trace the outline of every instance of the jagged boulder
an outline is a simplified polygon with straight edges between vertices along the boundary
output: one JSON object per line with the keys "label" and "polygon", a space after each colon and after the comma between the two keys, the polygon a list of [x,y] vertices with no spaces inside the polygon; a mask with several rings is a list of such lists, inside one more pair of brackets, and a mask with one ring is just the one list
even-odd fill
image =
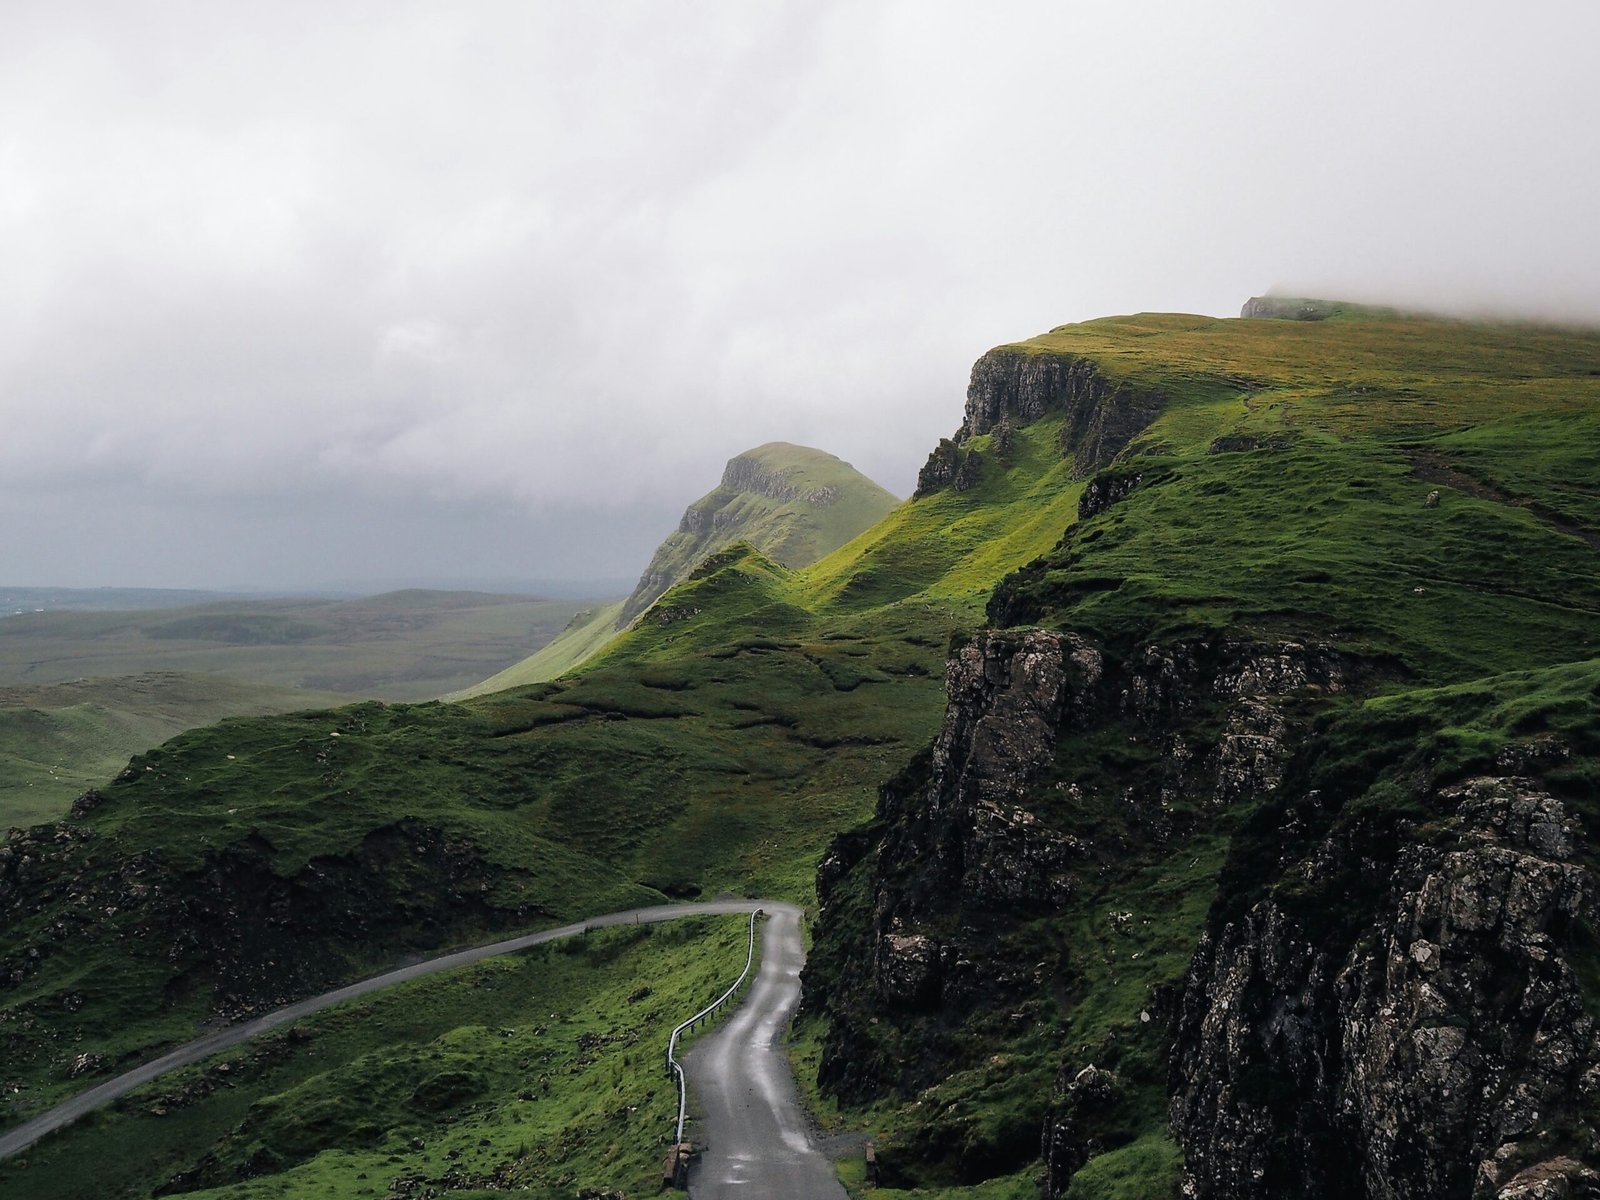
{"label": "jagged boulder", "polygon": [[1103,473],[1091,478],[1080,497],[1078,507],[1078,518],[1080,522],[1102,514],[1132,494],[1141,484],[1143,477],[1141,471],[1128,474]]}
{"label": "jagged boulder", "polygon": [[1115,1073],[1091,1065],[1064,1073],[1057,1081],[1051,1115],[1046,1124],[1041,1145],[1041,1156],[1046,1168],[1046,1193],[1057,1197],[1066,1190],[1072,1177],[1089,1159],[1102,1150],[1099,1131],[1102,1115],[1121,1098],[1122,1084]]}

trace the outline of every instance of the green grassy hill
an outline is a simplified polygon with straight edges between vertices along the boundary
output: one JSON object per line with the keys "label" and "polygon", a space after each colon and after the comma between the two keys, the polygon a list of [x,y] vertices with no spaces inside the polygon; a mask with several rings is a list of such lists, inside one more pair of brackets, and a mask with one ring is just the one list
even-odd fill
{"label": "green grassy hill", "polygon": [[683,580],[706,557],[736,542],[747,542],[775,561],[792,569],[809,565],[881,521],[897,504],[896,498],[847,464],[824,451],[773,441],[732,458],[718,487],[689,506],[677,529],[657,549],[633,593],[619,605],[597,609],[531,657],[452,697],[460,699],[559,678],[597,653],[671,587]]}
{"label": "green grassy hill", "polygon": [[535,653],[484,680],[447,697],[453,700],[461,700],[562,677],[592,657],[618,634],[616,623],[623,611],[623,600],[579,613],[562,632]]}
{"label": "green grassy hill", "polygon": [[[1106,399],[1130,392],[1160,398],[1160,413],[1087,486],[1084,508],[1053,547],[999,584],[986,608],[990,626],[1064,631],[1099,653],[1094,672],[1066,684],[1072,698],[1043,762],[1021,766],[983,796],[1034,823],[1022,849],[959,809],[957,772],[998,769],[919,760],[886,789],[874,821],[835,845],[811,976],[823,1079],[831,1093],[870,1114],[899,1183],[954,1187],[1019,1172],[1068,1197],[1175,1196],[1186,1148],[1205,1147],[1218,1116],[1196,1099],[1221,1068],[1187,1084],[1183,1066],[1206,1027],[1179,1014],[1229,981],[1188,975],[1200,938],[1236,937],[1265,901],[1307,922],[1261,955],[1327,953],[1331,978],[1364,932],[1385,925],[1386,881],[1418,838],[1451,846],[1449,785],[1519,764],[1592,828],[1600,763],[1600,507],[1600,334],[1431,320],[1345,306],[1321,306],[1310,321],[1140,315],[1066,327],[998,352],[1023,364],[1091,362]],[[1354,1135],[1280,1042],[1230,1084],[1266,1135],[1263,1195],[1363,1195]],[[1060,900],[998,899],[949,863],[997,861],[1026,876],[1028,857],[1053,862]],[[896,996],[883,969],[901,939],[928,938],[948,963],[934,998]],[[1260,999],[1259,1030],[1275,1030],[1273,1012],[1295,1011],[1295,1038],[1337,1037],[1337,1001],[1289,991]],[[986,476],[994,452],[990,434],[966,437],[946,473]],[[1254,1195],[1213,1158],[1200,1175],[1208,1195]],[[1013,642],[982,643],[1002,689]],[[1173,1090],[1205,1115],[1169,1131]],[[1285,1112],[1323,1113],[1317,1132],[1274,1125]],[[988,718],[981,705],[951,717],[950,738]],[[1248,1164],[1249,1137],[1232,1128],[1223,1153]],[[1559,944],[1589,971],[1582,932]],[[1076,1096],[1089,1066],[1097,1089],[1086,1105]],[[1320,663],[1333,664],[1335,685],[1316,686]],[[1285,696],[1230,700],[1277,685]],[[1470,1024],[1460,1009],[1436,1019]]]}
{"label": "green grassy hill", "polygon": [[879,521],[896,505],[895,497],[835,457],[819,450],[773,441],[730,459],[719,487],[689,506],[677,531],[660,545],[634,591],[627,599],[617,622],[619,629],[635,620],[655,599],[684,578],[710,554],[737,541],[750,542],[778,564],[797,568],[815,561]]}
{"label": "green grassy hill", "polygon": [[222,718],[314,709],[368,695],[394,699],[429,699],[549,641],[583,602],[415,589],[352,600],[214,598],[203,594],[122,589],[9,589],[4,595],[37,608],[0,618],[0,829],[62,817],[76,796],[109,780],[133,755],[184,731]]}
{"label": "green grassy hill", "polygon": [[350,698],[293,688],[245,685],[213,676],[164,673],[41,685],[0,687],[0,828],[30,825],[64,816],[73,800],[89,788],[102,785],[123,768],[131,756],[187,730],[230,716],[255,716],[323,706]]}
{"label": "green grassy hill", "polygon": [[[1166,1129],[1169,1016],[1211,909],[1258,885],[1288,818],[1263,794],[1218,807],[1175,761],[1212,762],[1232,718],[1208,686],[1146,722],[1173,679],[1231,661],[1235,646],[1330,645],[1352,682],[1284,717],[1345,763],[1377,727],[1397,773],[1444,737],[1468,765],[1555,726],[1587,729],[1591,663],[1599,655],[1600,334],[1404,317],[1346,307],[1306,321],[1139,315],[1064,327],[980,359],[962,433],[936,450],[917,496],[821,559],[796,571],[743,540],[714,551],[572,676],[446,704],[384,705],[218,724],[140,756],[73,826],[16,839],[1,870],[0,1120],[14,1120],[224,1013],[248,1012],[427,947],[648,898],[738,890],[816,902],[813,873],[835,833],[818,936],[805,1037],[846,1120],[873,1128],[899,1181],[976,1196],[1027,1193],[1042,1135],[1062,1120],[1059,1076],[1094,1060],[1121,1079],[1088,1162],[1066,1175],[1073,1197],[1170,1195],[1182,1153]],[[1074,631],[1105,663],[1079,723],[1049,736],[1050,765],[1015,794],[1028,829],[1083,844],[1072,887],[1046,911],[980,906],[947,871],[953,843],[923,843],[929,781],[948,767],[926,752],[944,722],[947,655],[968,662],[982,625]],[[273,1172],[248,1185],[238,1164],[251,1136],[286,1165],[313,1146],[330,1172],[366,1144],[334,1122],[313,1142],[262,1115],[203,1127],[164,1142],[169,1177],[203,1165],[218,1195],[274,1195]],[[896,915],[969,957],[974,990],[907,1007],[880,990],[889,919]],[[0,1187],[58,1180],[76,1145],[138,1147],[157,1118],[130,1109],[106,1132],[67,1132],[31,1165],[0,1166]],[[540,1148],[498,1142],[496,1155],[553,1192],[612,1181],[594,1150],[538,1175]],[[427,1152],[394,1148],[329,1194],[381,1192]],[[1568,732],[1569,793],[1593,778],[1594,742]],[[1107,923],[1107,911],[1139,914],[1128,936]],[[552,1106],[583,1084],[551,1076]],[[149,1195],[149,1172],[131,1174],[124,1195]],[[72,1077],[81,1053],[104,1060]]]}

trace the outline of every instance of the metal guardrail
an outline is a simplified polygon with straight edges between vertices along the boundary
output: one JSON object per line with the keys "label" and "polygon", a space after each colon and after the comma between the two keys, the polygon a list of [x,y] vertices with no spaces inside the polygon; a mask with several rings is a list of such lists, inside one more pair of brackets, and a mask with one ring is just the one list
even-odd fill
{"label": "metal guardrail", "polygon": [[21,1153],[41,1139],[175,1069],[196,1062],[285,1025],[387,987],[438,972],[599,929],[626,925],[651,924],[698,915],[729,915],[750,910],[760,901],[733,900],[659,905],[592,916],[579,923],[521,934],[491,943],[448,952],[362,980],[293,1003],[171,1049],[157,1057],[72,1096],[64,1102],[0,1134],[0,1162]]}
{"label": "metal guardrail", "polygon": [[666,1051],[667,1074],[676,1076],[679,1098],[675,1140],[674,1145],[682,1145],[686,1113],[686,1080],[682,1065],[674,1054],[681,1034],[709,1017],[737,992],[748,976],[753,965],[754,939],[757,918],[764,915],[763,910],[758,909],[750,914],[747,962],[739,977],[723,994],[672,1030]]}

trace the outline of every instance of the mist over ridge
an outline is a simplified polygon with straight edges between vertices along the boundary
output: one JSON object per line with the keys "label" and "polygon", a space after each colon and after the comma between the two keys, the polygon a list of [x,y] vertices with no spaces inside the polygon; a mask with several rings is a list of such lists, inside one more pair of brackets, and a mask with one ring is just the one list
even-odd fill
{"label": "mist over ridge", "polygon": [[940,11],[909,3],[724,5],[685,18],[621,5],[349,3],[247,12],[198,4],[65,5],[11,17],[0,57],[0,98],[14,116],[0,150],[0,244],[12,285],[0,298],[0,552],[18,583],[295,587],[434,579],[631,577],[731,454],[771,439],[825,447],[899,495],[959,409],[969,363],[988,346],[1066,322],[1143,309],[1229,315],[1267,289],[1474,315],[1600,321],[1599,167],[1582,153],[1600,89],[1588,58],[1600,15],[1574,2],[1511,15],[1488,3],[1272,11],[1249,3],[1206,14],[1176,3],[1105,13],[1028,2],[985,13]]}

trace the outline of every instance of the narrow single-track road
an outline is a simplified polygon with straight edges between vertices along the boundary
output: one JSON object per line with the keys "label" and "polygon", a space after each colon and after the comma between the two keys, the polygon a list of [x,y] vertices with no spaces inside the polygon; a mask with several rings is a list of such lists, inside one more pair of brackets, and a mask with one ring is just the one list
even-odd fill
{"label": "narrow single-track road", "polygon": [[[0,1160],[16,1155],[46,1135],[115,1100],[158,1077],[321,1010],[403,982],[605,927],[657,923],[690,916],[747,913],[760,909],[787,914],[798,931],[798,910],[780,902],[755,900],[726,900],[645,907],[606,914],[562,927],[532,933],[438,956],[297,1002],[244,1023],[231,1026],[181,1046],[152,1061],[95,1086],[0,1136]],[[823,1194],[795,1192],[799,1195]]]}
{"label": "narrow single-track road", "polygon": [[682,1057],[693,1105],[700,1115],[688,1136],[704,1149],[691,1170],[689,1186],[691,1200],[724,1200],[732,1197],[782,1200],[847,1200],[829,1159],[817,1147],[798,1097],[782,1039],[800,997],[800,971],[805,961],[799,910],[787,904],[764,904],[770,919],[764,927],[760,971],[743,1004],[724,1026],[700,1040]]}

